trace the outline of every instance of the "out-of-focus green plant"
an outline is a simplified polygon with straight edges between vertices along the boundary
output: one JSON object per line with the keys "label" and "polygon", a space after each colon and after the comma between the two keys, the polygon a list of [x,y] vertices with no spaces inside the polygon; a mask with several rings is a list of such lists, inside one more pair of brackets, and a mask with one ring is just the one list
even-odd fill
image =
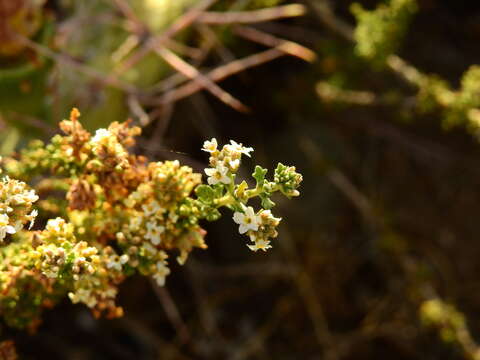
{"label": "out-of-focus green plant", "polygon": [[[276,238],[280,219],[273,216],[270,209],[275,205],[270,199],[273,193],[280,192],[288,197],[297,196],[302,177],[294,168],[278,164],[271,182],[265,178],[267,170],[257,166],[253,175],[257,185],[250,189],[245,181],[236,185],[235,180],[243,155],[249,156],[253,150],[233,141],[219,149],[215,139],[205,142],[203,150],[210,153],[210,167],[204,171],[208,175],[207,184],[202,184],[201,174],[194,173],[190,167],[180,165],[178,161],[148,162],[146,157],[129,154],[127,149],[134,144],[134,137],[140,133],[140,128],[114,122],[106,129],[97,130],[94,136],[85,130],[78,120],[79,112],[74,109],[69,120],[62,121],[59,126],[66,135],[56,135],[48,145],[36,140],[22,151],[19,159],[5,158],[3,162],[6,173],[23,181],[5,177],[0,185],[0,311],[7,324],[17,327],[36,326],[42,308],[52,306],[66,295],[75,303],[83,303],[92,309],[95,315],[105,314],[109,317],[122,316],[122,309],[114,304],[118,286],[126,277],[137,273],[154,278],[159,285],[163,285],[170,271],[167,260],[171,252],[177,252],[177,262],[183,265],[193,248],[206,248],[204,237],[206,233],[200,226],[201,220],[215,221],[221,216],[220,209],[225,207],[233,211],[233,219],[239,226],[239,232],[248,234],[251,243],[247,245],[253,251],[269,249],[271,238]],[[38,212],[31,207],[39,199],[40,216],[48,219],[44,230],[24,230],[24,224],[32,224]],[[261,198],[262,208],[255,212],[248,204],[249,199]],[[34,184],[35,191],[25,184],[43,174],[43,180]],[[58,197],[58,192],[65,195],[63,199]]]}
{"label": "out-of-focus green plant", "polygon": [[357,24],[354,34],[356,42],[356,50],[359,55],[370,60],[376,65],[383,65],[387,57],[392,54],[396,53],[408,28],[411,18],[417,10],[417,5],[415,0],[391,0],[386,4],[381,4],[374,10],[370,11],[366,10],[359,4],[355,3],[351,6],[351,10],[357,20]]}
{"label": "out-of-focus green plant", "polygon": [[438,298],[434,298],[429,300],[424,301],[420,307],[420,317],[425,326],[433,327],[437,329],[442,340],[446,343],[458,346],[466,353],[467,357],[475,360],[480,359],[480,351],[471,336],[467,326],[466,320],[463,314],[457,310],[454,306],[446,303],[442,300]]}

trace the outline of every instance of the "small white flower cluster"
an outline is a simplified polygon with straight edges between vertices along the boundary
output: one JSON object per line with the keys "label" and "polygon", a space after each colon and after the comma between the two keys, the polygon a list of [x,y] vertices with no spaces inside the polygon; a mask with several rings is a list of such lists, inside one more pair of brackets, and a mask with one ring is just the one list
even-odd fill
{"label": "small white flower cluster", "polygon": [[27,185],[23,182],[11,179],[7,176],[0,181],[0,243],[5,238],[7,234],[13,234],[21,230],[26,223],[30,221],[29,229],[33,226],[34,220],[38,213],[37,210],[33,210],[31,209],[34,202],[38,200],[38,197],[33,190],[27,188]]}
{"label": "small white flower cluster", "polygon": [[101,280],[94,278],[89,278],[88,280],[75,282],[74,291],[68,293],[68,296],[74,304],[78,303],[82,303],[90,308],[94,308],[103,300],[107,299],[112,301],[116,296],[118,292],[117,288],[115,286],[102,284]]}
{"label": "small white flower cluster", "polygon": [[[155,261],[148,269],[148,273],[153,277],[160,286],[164,286],[166,277],[170,272],[166,260],[168,256],[166,252],[158,248],[164,239],[167,223],[176,223],[178,216],[174,213],[168,211],[160,205],[157,201],[153,199],[145,203],[140,206],[141,211],[137,211],[131,210],[134,215],[130,218],[129,225],[122,232],[117,234],[117,238],[125,239],[125,236],[136,238],[138,239],[138,245],[130,247],[132,253],[129,263],[134,267],[138,266],[138,260],[136,260],[138,255]],[[144,202],[147,197],[140,188],[135,191],[125,200],[126,205],[132,208],[137,204]],[[141,238],[148,240],[142,242]]]}
{"label": "small white flower cluster", "polygon": [[[156,200],[151,200],[151,201],[141,206],[142,212],[138,212],[136,216],[130,218],[130,222],[128,227],[131,232],[136,232],[145,227],[146,231],[144,237],[150,241],[155,246],[161,245],[162,235],[165,231],[165,221],[165,213],[168,211],[161,206]],[[137,200],[131,199],[139,197],[137,193],[133,193],[126,201],[127,204],[135,204]],[[167,217],[171,220],[176,220],[172,219],[172,215],[169,213]]]}
{"label": "small white flower cluster", "polygon": [[275,218],[272,214],[270,210],[261,210],[257,215],[252,207],[241,204],[242,212],[235,212],[233,216],[233,221],[239,225],[239,233],[242,234],[247,233],[250,239],[253,244],[247,246],[253,251],[261,250],[265,251],[271,247],[270,242],[270,238],[274,238],[278,235],[276,228],[281,220],[280,218]]}
{"label": "small white flower cluster", "polygon": [[233,180],[233,174],[239,169],[242,154],[250,157],[250,153],[254,149],[250,147],[245,147],[240,143],[231,140],[229,144],[224,145],[222,149],[218,151],[218,144],[216,139],[213,138],[209,141],[205,141],[202,150],[211,154],[210,155],[209,162],[211,167],[205,169],[205,172],[208,177],[207,181],[209,185],[214,185],[219,183],[224,184],[230,184]]}
{"label": "small white flower cluster", "polygon": [[63,219],[59,217],[54,219],[50,219],[47,223],[45,230],[39,236],[41,245],[36,246],[36,253],[38,254],[39,262],[38,266],[44,275],[50,278],[57,278],[62,266],[67,265],[67,259],[74,259],[70,264],[74,279],[78,280],[82,275],[87,274],[91,275],[95,273],[96,267],[100,261],[97,248],[89,246],[87,242],[83,241],[77,242],[73,233],[73,225],[68,223]]}
{"label": "small white flower cluster", "polygon": [[69,297],[73,304],[80,303],[82,303],[91,308],[95,307],[98,301],[97,300],[96,296],[92,293],[91,289],[78,287],[75,292],[72,292],[68,293],[68,297]]}

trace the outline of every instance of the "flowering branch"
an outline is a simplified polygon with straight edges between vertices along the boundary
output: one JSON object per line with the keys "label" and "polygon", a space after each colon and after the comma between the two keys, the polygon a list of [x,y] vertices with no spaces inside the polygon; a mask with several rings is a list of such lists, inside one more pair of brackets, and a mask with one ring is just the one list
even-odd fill
{"label": "flowering branch", "polygon": [[[272,182],[265,178],[267,170],[257,166],[253,174],[257,186],[250,189],[245,181],[235,183],[242,156],[249,156],[253,149],[232,141],[219,150],[217,140],[206,141],[202,150],[210,154],[210,167],[205,169],[208,184],[202,184],[202,176],[177,161],[149,162],[145,157],[130,154],[128,148],[135,144],[135,137],[142,131],[137,127],[130,127],[128,123],[113,123],[106,129],[99,129],[93,136],[80,125],[78,110],[73,109],[69,119],[59,123],[64,135],[56,135],[48,145],[36,140],[22,151],[18,159],[7,158],[2,161],[8,174],[21,180],[15,180],[5,177],[0,184],[0,312],[9,325],[19,327],[36,325],[42,308],[52,306],[67,295],[73,303],[82,303],[88,306],[96,316],[118,317],[124,311],[114,303],[119,284],[127,277],[136,273],[151,277],[162,287],[169,272],[168,260],[172,252],[177,252],[177,262],[183,265],[193,248],[207,248],[204,239],[206,232],[200,225],[201,220],[215,221],[221,216],[220,209],[226,207],[233,211],[233,220],[239,227],[239,233],[248,235],[252,244],[247,245],[253,251],[270,249],[270,240],[278,235],[276,229],[281,219],[273,217],[270,209],[275,205],[270,199],[273,193],[280,192],[289,197],[298,196],[298,187],[302,178],[293,168],[278,164]],[[44,230],[23,229],[26,223],[31,227],[38,212],[32,208],[35,201],[43,218],[47,220]],[[248,204],[249,200],[256,197],[261,199],[262,208],[256,212]],[[27,183],[40,176],[50,176],[38,182],[35,189],[29,189]]]}

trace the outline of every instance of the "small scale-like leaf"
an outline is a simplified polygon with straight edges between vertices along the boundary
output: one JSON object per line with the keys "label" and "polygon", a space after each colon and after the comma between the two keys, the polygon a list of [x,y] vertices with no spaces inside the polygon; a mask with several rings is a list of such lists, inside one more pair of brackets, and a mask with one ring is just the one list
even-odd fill
{"label": "small scale-like leaf", "polygon": [[215,197],[215,192],[210,186],[206,185],[199,185],[195,190],[195,192],[199,200],[203,202],[208,204],[212,203]]}
{"label": "small scale-like leaf", "polygon": [[252,173],[253,178],[257,181],[257,185],[262,186],[265,180],[265,176],[268,170],[261,167],[257,165],[255,168],[253,175]]}
{"label": "small scale-like leaf", "polygon": [[274,207],[275,205],[275,203],[270,199],[268,195],[261,195],[261,204],[264,209],[268,210]]}

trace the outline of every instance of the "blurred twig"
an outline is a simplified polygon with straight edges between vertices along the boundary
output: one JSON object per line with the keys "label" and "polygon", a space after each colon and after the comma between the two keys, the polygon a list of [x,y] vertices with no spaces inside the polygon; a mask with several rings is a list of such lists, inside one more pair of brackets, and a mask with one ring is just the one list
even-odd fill
{"label": "blurred twig", "polygon": [[194,6],[187,11],[180,17],[166,30],[161,34],[157,36],[150,36],[143,46],[116,68],[116,73],[123,73],[135,65],[148,54],[157,47],[164,45],[164,42],[171,38],[176,34],[187,27],[195,21],[198,16],[200,16],[203,11],[212,5],[218,0],[201,0]]}
{"label": "blurred twig", "polygon": [[142,92],[133,85],[123,81],[116,77],[108,76],[93,68],[84,64],[65,54],[57,53],[49,48],[37,43],[22,35],[18,34],[16,36],[17,40],[29,48],[44,56],[57,62],[65,64],[89,77],[97,80],[102,84],[120,89],[129,94],[139,94]]}
{"label": "blurred twig", "polygon": [[175,303],[171,297],[168,291],[165,287],[160,287],[153,279],[151,282],[154,291],[161,303],[163,307],[168,318],[176,330],[181,343],[182,344],[188,344],[191,340],[190,334],[188,328],[182,319]]}
{"label": "blurred twig", "polygon": [[283,51],[288,54],[299,58],[304,60],[308,62],[312,62],[316,59],[316,55],[314,52],[307,48],[294,42],[278,38],[274,36],[259,30],[250,27],[240,26],[236,26],[234,29],[234,33],[249,40],[262,44],[266,46],[273,47]]}
{"label": "blurred twig", "polygon": [[[216,83],[230,76],[259,65],[270,61],[274,59],[285,55],[285,53],[278,49],[275,48],[240,59],[236,60],[216,68],[207,73],[206,76]],[[155,98],[145,98],[141,101],[148,105],[163,105],[173,103],[194,93],[204,88],[202,85],[195,81],[191,81],[186,84],[171,90],[166,93],[165,94]]]}
{"label": "blurred twig", "polygon": [[166,48],[161,46],[155,46],[155,51],[169,64],[178,71],[180,72],[200,85],[200,87],[206,89],[226,104],[241,112],[248,112],[248,108],[238,100],[215,84],[215,82],[201,73],[194,67],[189,64],[173,53],[173,52]]}
{"label": "blurred twig", "polygon": [[219,25],[220,24],[243,23],[254,23],[280,19],[280,18],[301,16],[305,14],[305,6],[298,4],[291,4],[287,5],[257,10],[247,11],[209,12],[204,12],[199,16],[197,17],[196,22],[202,23]]}

